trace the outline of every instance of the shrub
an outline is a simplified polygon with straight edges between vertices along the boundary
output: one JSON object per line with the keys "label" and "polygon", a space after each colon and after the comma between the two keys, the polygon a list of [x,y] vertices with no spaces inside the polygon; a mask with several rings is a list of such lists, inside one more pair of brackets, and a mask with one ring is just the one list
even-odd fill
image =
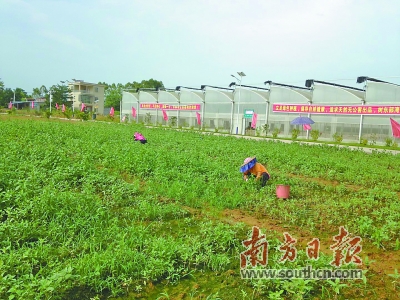
{"label": "shrub", "polygon": [[311,137],[313,141],[317,141],[320,136],[322,133],[318,130],[311,130]]}
{"label": "shrub", "polygon": [[147,113],[146,114],[144,120],[144,121],[146,124],[150,124],[151,122],[151,113],[149,112]]}
{"label": "shrub", "polygon": [[372,146],[376,144],[377,138],[376,134],[371,134],[370,139],[371,137],[370,145],[372,145]]}
{"label": "shrub", "polygon": [[259,137],[260,136],[262,131],[263,131],[262,126],[261,126],[257,128],[256,129],[256,136]]}
{"label": "shrub", "polygon": [[272,137],[274,138],[278,138],[277,137],[280,132],[278,128],[275,128],[272,133]]}
{"label": "shrub", "polygon": [[300,132],[300,130],[296,128],[295,127],[292,131],[292,139],[295,139],[293,140],[297,139],[298,136]]}
{"label": "shrub", "polygon": [[363,137],[362,137],[360,141],[360,144],[364,146],[366,146],[368,143],[368,139]]}
{"label": "shrub", "polygon": [[264,124],[262,127],[262,129],[265,134],[266,137],[268,134],[269,128],[269,124]]}
{"label": "shrub", "polygon": [[168,124],[172,127],[175,127],[177,124],[177,118],[178,117],[174,116],[170,118],[169,123],[171,124]]}
{"label": "shrub", "polygon": [[87,121],[89,118],[89,113],[87,112],[82,112],[78,111],[80,112],[76,113],[77,118],[83,120],[83,121]]}
{"label": "shrub", "polygon": [[71,119],[72,113],[72,111],[68,109],[64,111],[63,114],[67,119]]}
{"label": "shrub", "polygon": [[343,135],[341,134],[335,133],[334,135],[333,133],[333,138],[335,142],[340,143],[343,141]]}
{"label": "shrub", "polygon": [[16,109],[17,108],[13,107],[6,112],[9,114],[16,114]]}
{"label": "shrub", "polygon": [[53,113],[49,111],[51,110],[46,110],[44,113],[44,114],[46,118],[50,118],[50,117],[52,114]]}
{"label": "shrub", "polygon": [[385,144],[387,147],[391,147],[393,143],[393,140],[389,137],[388,136],[385,140]]}

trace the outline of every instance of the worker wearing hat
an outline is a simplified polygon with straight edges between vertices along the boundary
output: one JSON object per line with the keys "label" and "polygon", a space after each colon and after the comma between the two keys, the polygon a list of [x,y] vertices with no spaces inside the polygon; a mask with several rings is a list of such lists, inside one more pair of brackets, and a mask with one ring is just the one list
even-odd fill
{"label": "worker wearing hat", "polygon": [[247,181],[249,175],[253,175],[256,177],[256,181],[261,179],[261,187],[265,186],[270,177],[270,175],[267,169],[262,164],[257,162],[256,157],[249,157],[244,160],[244,162],[242,166],[241,166],[240,170],[243,174],[243,179]]}

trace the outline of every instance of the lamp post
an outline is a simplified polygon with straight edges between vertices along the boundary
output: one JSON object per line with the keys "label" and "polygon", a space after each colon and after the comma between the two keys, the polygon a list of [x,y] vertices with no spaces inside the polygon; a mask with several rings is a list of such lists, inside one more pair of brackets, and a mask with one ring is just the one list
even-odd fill
{"label": "lamp post", "polygon": [[[61,100],[64,105],[65,98],[64,97],[64,89],[65,88],[63,88],[61,93]],[[66,82],[68,83],[68,80],[62,81],[63,80],[59,81],[63,84],[61,85],[64,87]],[[67,93],[66,100],[68,100],[68,95]]]}
{"label": "lamp post", "polygon": [[[239,98],[238,102],[237,117],[237,121],[236,134],[238,134],[239,128],[239,117],[240,109],[239,111],[241,96],[241,87],[242,77],[246,76],[244,72],[237,72],[237,73],[240,77],[240,79],[239,80],[236,76],[232,75],[231,76],[235,78],[235,79],[239,81]],[[242,133],[242,128],[241,131]]]}
{"label": "lamp post", "polygon": [[50,109],[50,113],[51,115],[52,105],[52,90],[49,91],[49,97]]}

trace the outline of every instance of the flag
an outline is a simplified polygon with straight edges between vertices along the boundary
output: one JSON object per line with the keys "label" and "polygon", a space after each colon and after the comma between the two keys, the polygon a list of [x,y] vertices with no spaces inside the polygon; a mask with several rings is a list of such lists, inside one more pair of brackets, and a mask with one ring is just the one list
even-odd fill
{"label": "flag", "polygon": [[393,119],[391,117],[390,120],[392,129],[392,133],[394,137],[400,138],[400,124]]}
{"label": "flag", "polygon": [[34,106],[34,101],[32,101],[31,103],[31,107],[33,110]]}
{"label": "flag", "polygon": [[62,106],[62,112],[65,112],[66,108],[64,103]]}
{"label": "flag", "polygon": [[254,128],[256,128],[257,119],[258,115],[254,112],[253,113],[251,127]]}
{"label": "flag", "polygon": [[83,112],[85,107],[85,105],[86,104],[82,103],[81,110],[81,112]]}
{"label": "flag", "polygon": [[162,108],[163,118],[166,122],[168,120],[168,116],[165,110],[163,109]]}
{"label": "flag", "polygon": [[307,131],[310,130],[311,130],[311,126],[308,124],[303,124],[303,129]]}
{"label": "flag", "polygon": [[12,109],[12,102],[10,100],[8,107],[10,109]]}
{"label": "flag", "polygon": [[59,110],[59,106],[57,102],[55,106],[57,110]]}
{"label": "flag", "polygon": [[136,117],[136,110],[133,106],[132,108],[132,115],[135,119]]}
{"label": "flag", "polygon": [[110,112],[110,116],[112,116],[113,118],[114,114],[114,107],[111,107]]}
{"label": "flag", "polygon": [[200,113],[196,112],[197,122],[199,126],[201,123],[201,117]]}

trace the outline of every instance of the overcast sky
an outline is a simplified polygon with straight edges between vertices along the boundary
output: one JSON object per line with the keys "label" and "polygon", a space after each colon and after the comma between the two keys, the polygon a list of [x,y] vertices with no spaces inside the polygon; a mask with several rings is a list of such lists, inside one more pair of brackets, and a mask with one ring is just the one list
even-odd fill
{"label": "overcast sky", "polygon": [[242,70],[246,75],[241,84],[264,87],[264,81],[270,80],[280,83],[304,86],[306,79],[320,80],[362,88],[356,81],[357,76],[368,76],[395,83],[400,84],[400,0],[383,0],[379,1],[365,0],[354,1],[334,0],[140,0],[0,0],[0,78],[8,88],[20,87],[30,94],[35,87],[56,85],[62,80],[80,79],[90,82],[124,83],[151,78],[162,81],[166,87],[173,88],[179,85],[199,88],[202,84],[226,87],[234,80],[230,75]]}

